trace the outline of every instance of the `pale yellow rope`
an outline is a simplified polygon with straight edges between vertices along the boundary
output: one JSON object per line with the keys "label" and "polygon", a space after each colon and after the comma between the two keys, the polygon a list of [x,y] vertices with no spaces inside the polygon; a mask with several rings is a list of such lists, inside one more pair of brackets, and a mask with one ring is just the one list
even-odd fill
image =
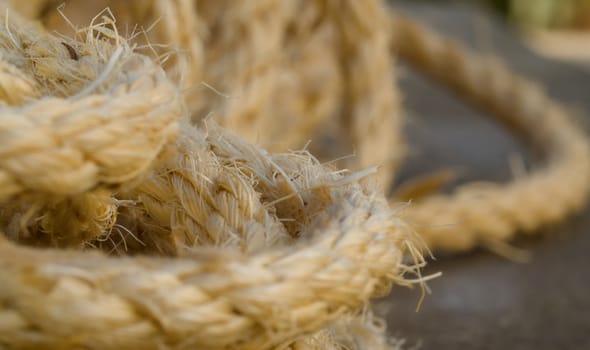
{"label": "pale yellow rope", "polygon": [[563,107],[550,99],[539,86],[519,76],[500,63],[470,53],[458,43],[441,37],[410,20],[397,16],[393,21],[397,36],[394,49],[404,58],[429,75],[443,82],[478,105],[482,106],[503,123],[525,137],[534,148],[541,151],[545,158],[545,163],[524,177],[518,178],[507,184],[468,184],[457,189],[454,194],[430,196],[409,206],[404,213],[404,218],[416,225],[430,248],[452,251],[466,251],[476,246],[509,239],[517,232],[536,232],[540,227],[560,221],[569,214],[586,206],[590,185],[590,147],[585,132],[570,117]]}
{"label": "pale yellow rope", "polygon": [[[167,59],[164,65],[170,74],[181,75],[186,89],[186,102],[194,120],[213,115],[220,125],[239,132],[246,139],[273,151],[301,148],[311,141],[310,149],[322,159],[346,158],[338,165],[356,170],[379,165],[381,169],[377,176],[382,187],[389,187],[404,152],[401,136],[401,118],[397,88],[393,81],[395,74],[389,47],[391,37],[389,15],[380,0],[357,1],[280,1],[268,0],[237,2],[229,0],[212,1],[174,0],[68,1],[62,12],[80,26],[85,26],[97,12],[109,5],[117,17],[120,30],[130,31],[138,23],[136,39],[143,43],[166,44],[150,48]],[[41,17],[47,26],[69,34],[72,30],[55,8],[61,1],[42,0],[34,4],[22,4],[17,0],[12,0],[16,7],[34,17]],[[190,63],[184,65],[173,57],[179,55],[189,57]],[[141,33],[142,28],[149,28],[146,34]]]}
{"label": "pale yellow rope", "polygon": [[[32,24],[21,20],[13,13],[7,12],[2,21],[0,52],[5,72],[9,73],[4,83],[4,105],[0,110],[0,201],[7,203],[0,214],[0,219],[8,236],[27,240],[40,229],[49,235],[45,237],[57,245],[71,245],[77,241],[64,236],[77,236],[82,240],[97,236],[112,226],[116,218],[116,205],[109,195],[123,185],[140,180],[159,154],[163,146],[170,141],[177,131],[176,121],[182,113],[179,90],[167,79],[163,70],[146,57],[134,54],[122,38],[105,26],[91,26],[86,31],[85,43],[52,37]],[[93,37],[99,32],[113,38],[119,45],[113,46]],[[39,213],[45,213],[42,220],[38,220]],[[73,59],[70,50],[78,51]],[[72,209],[82,206],[83,210]]]}
{"label": "pale yellow rope", "polygon": [[[157,66],[143,56],[133,53],[109,21],[89,27],[86,41],[62,40],[18,18],[9,8],[0,28],[4,31],[3,61],[9,72],[33,88],[30,99],[6,98],[0,112],[3,127],[0,169],[13,184],[2,196],[2,225],[10,239],[47,249],[25,248],[2,238],[0,242],[0,345],[15,349],[48,348],[176,349],[193,348],[220,349],[263,349],[278,346],[313,348],[328,344],[371,344],[383,349],[389,347],[381,329],[359,315],[369,299],[387,294],[393,283],[408,284],[407,275],[416,275],[423,262],[414,246],[414,233],[390,209],[384,197],[359,185],[357,181],[374,171],[343,174],[321,164],[307,152],[271,154],[210,123],[197,130],[181,117],[188,115],[177,89]],[[178,258],[109,257],[102,253],[50,249],[46,246],[97,246],[122,253],[149,253],[174,255]],[[41,60],[38,54],[28,54],[36,46],[46,47]],[[403,262],[407,250],[414,258],[410,264]],[[44,66],[51,71],[51,79],[44,79],[48,73],[36,69]],[[74,170],[86,166],[92,170],[87,173]],[[80,159],[80,164],[69,165],[70,159]],[[52,156],[66,151],[62,159]]]}
{"label": "pale yellow rope", "polygon": [[350,198],[337,198],[328,211],[334,215],[318,220],[311,234],[319,234],[308,242],[247,257],[227,250],[197,249],[186,259],[108,258],[98,254],[31,250],[4,241],[0,247],[2,269],[0,295],[0,342],[12,348],[54,348],[79,347],[125,349],[137,348],[154,349],[163,343],[172,348],[197,348],[222,349],[233,346],[242,349],[259,349],[291,339],[303,333],[315,330],[364,305],[368,298],[386,295],[392,282],[404,283],[398,274],[405,269],[400,249],[410,238],[404,226],[391,226],[396,220],[384,202],[377,203],[359,192]]}
{"label": "pale yellow rope", "polygon": [[[168,255],[177,258],[111,257],[94,252],[32,250],[3,239],[0,245],[0,343],[10,348],[167,348],[242,349],[343,347],[389,349],[383,327],[362,312],[370,298],[386,294],[393,283],[407,284],[406,274],[418,275],[423,261],[415,247],[413,234],[397,215],[413,222],[431,248],[461,251],[486,242],[507,239],[517,230],[532,230],[558,220],[586,203],[590,168],[587,140],[562,110],[531,85],[502,68],[466,54],[463,49],[406,20],[391,16],[380,1],[264,1],[250,2],[173,0],[133,1],[70,1],[71,19],[86,24],[106,2],[126,20],[118,23],[98,16],[89,28],[75,31],[76,40],[54,36],[8,11],[0,28],[0,202],[0,224],[10,240],[43,247],[101,248],[111,253]],[[391,210],[383,196],[357,183],[375,170],[371,166],[382,164],[381,186],[391,181],[401,150],[397,90],[393,82],[392,45],[404,57],[496,113],[503,121],[520,129],[548,156],[546,167],[506,185],[460,188],[455,195],[430,197],[400,212]],[[360,172],[340,172],[315,160],[308,152],[270,153],[250,143],[254,142],[275,150],[299,147],[314,136],[327,141],[311,148],[327,157],[356,150],[357,159],[341,162]],[[10,1],[14,6],[50,27],[56,23],[55,1]],[[137,21],[147,27],[158,18],[162,22],[137,39],[158,63],[134,52],[118,32]],[[187,120],[204,120],[211,114],[223,126],[239,131],[247,140],[227,132],[209,121],[195,129]],[[413,263],[405,263],[403,255],[411,255]],[[183,92],[169,77],[181,81]]]}

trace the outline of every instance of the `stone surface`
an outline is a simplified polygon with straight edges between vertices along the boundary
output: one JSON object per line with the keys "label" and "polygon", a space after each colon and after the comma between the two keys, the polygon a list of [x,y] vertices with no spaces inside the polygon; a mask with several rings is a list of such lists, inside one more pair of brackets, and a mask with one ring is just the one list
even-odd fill
{"label": "stone surface", "polygon": [[[384,300],[380,309],[385,312],[391,336],[405,339],[406,349],[418,345],[420,349],[590,349],[590,223],[590,209],[560,226],[549,228],[534,236],[519,239],[513,244],[530,252],[533,259],[528,263],[516,263],[483,250],[457,256],[440,257],[431,263],[426,273],[442,271],[444,276],[429,283],[432,293],[425,300],[419,312],[414,312],[421,290],[394,289],[390,297]],[[408,118],[407,132],[412,151],[400,176],[400,181],[421,174],[426,174],[440,168],[459,169],[462,180],[509,181],[512,175],[509,165],[509,157],[516,155],[533,164],[525,148],[512,136],[473,108],[462,105],[460,99],[404,66],[401,81]],[[394,3],[394,9],[407,13],[466,43],[476,50],[502,57],[516,71],[545,85],[549,94],[571,108],[578,116],[581,125],[590,125],[590,76],[585,68],[548,60],[534,55],[522,43],[516,31],[492,15],[472,7],[445,5],[432,6],[411,2],[402,4]]]}

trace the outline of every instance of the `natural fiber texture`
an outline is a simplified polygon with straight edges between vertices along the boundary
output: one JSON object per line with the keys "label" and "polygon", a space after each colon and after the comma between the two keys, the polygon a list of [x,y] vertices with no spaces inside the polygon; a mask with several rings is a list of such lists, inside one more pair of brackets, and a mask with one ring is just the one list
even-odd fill
{"label": "natural fiber texture", "polygon": [[[568,119],[561,107],[550,101],[539,89],[495,62],[467,54],[459,45],[426,30],[403,18],[391,18],[378,1],[352,2],[316,1],[304,4],[294,1],[235,4],[167,0],[163,1],[93,1],[95,7],[89,9],[85,2],[70,1],[63,10],[82,24],[105,5],[112,5],[114,12],[126,19],[121,23],[140,23],[147,27],[159,17],[161,22],[148,32],[151,41],[173,44],[161,51],[168,52],[174,47],[188,52],[192,64],[186,66],[168,65],[168,71],[185,71],[185,86],[191,89],[186,96],[195,119],[214,113],[221,124],[235,130],[248,139],[268,148],[281,151],[302,146],[308,140],[320,141],[316,148],[312,142],[311,151],[322,159],[328,160],[347,154],[352,143],[357,155],[338,165],[357,170],[381,164],[379,180],[384,189],[388,188],[403,150],[400,146],[401,125],[395,85],[391,83],[393,63],[390,48],[431,75],[470,97],[510,126],[515,127],[546,154],[547,164],[537,172],[507,185],[470,185],[459,188],[453,196],[436,196],[421,200],[414,198],[391,198],[394,202],[411,199],[413,203],[403,215],[417,226],[431,248],[452,251],[462,251],[508,238],[518,231],[533,232],[542,225],[555,222],[584,205],[590,188],[590,167],[586,137]],[[47,11],[54,3],[45,1],[28,13],[42,14],[47,25],[71,31],[56,11]],[[575,185],[563,180],[573,176]],[[480,81],[494,81],[491,86]],[[566,124],[557,128],[554,123]]]}
{"label": "natural fiber texture", "polygon": [[[415,225],[431,248],[457,251],[509,237],[517,230],[529,230],[560,219],[584,204],[590,185],[589,145],[564,112],[528,83],[401,18],[391,16],[381,1],[262,1],[250,2],[178,0],[68,1],[62,18],[53,0],[22,1],[1,1],[5,13],[0,28],[0,225],[8,239],[0,238],[0,346],[18,349],[54,348],[127,349],[388,349],[394,346],[385,336],[385,326],[369,312],[369,299],[387,294],[392,285],[424,282],[418,269],[424,265],[414,233],[400,217]],[[388,187],[401,154],[400,117],[392,56],[398,50],[401,55],[524,131],[548,155],[545,168],[505,186],[465,187],[450,197],[428,197],[398,213],[368,180],[381,164],[380,188]],[[307,151],[285,152],[302,147],[312,139],[311,152],[327,160],[355,150],[357,156],[337,163],[355,171],[340,171],[330,163],[321,163]],[[118,22],[109,13],[95,14],[109,4]],[[40,21],[36,24],[20,18],[17,12]],[[46,29],[58,30],[67,36],[50,34]],[[150,30],[132,29],[136,23]]]}
{"label": "natural fiber texture", "polygon": [[[274,347],[317,348],[336,346],[389,348],[383,331],[370,317],[359,314],[370,298],[386,294],[393,283],[407,284],[403,276],[414,271],[423,263],[414,247],[412,232],[392,212],[384,198],[358,185],[357,181],[374,170],[344,175],[321,164],[306,152],[270,154],[209,122],[202,131],[189,126],[180,92],[157,65],[132,51],[107,17],[77,34],[83,41],[55,37],[24,21],[10,8],[3,20],[2,60],[10,76],[5,84],[19,84],[19,92],[7,88],[2,117],[2,224],[11,240],[39,246],[102,248],[108,252],[171,255],[176,259],[136,257],[132,258],[110,258],[98,253],[25,249],[7,241],[1,242],[2,286],[0,290],[0,345],[11,348],[230,348],[257,349]],[[405,265],[403,256],[409,248],[417,265]]]}
{"label": "natural fiber texture", "polygon": [[[53,37],[30,24],[11,14],[0,35],[0,52],[4,69],[3,84],[4,105],[0,111],[0,200],[12,204],[3,206],[2,215],[6,234],[12,237],[33,235],[42,231],[53,240],[69,240],[74,235],[86,240],[103,232],[115,223],[116,213],[115,203],[109,194],[143,176],[165,144],[171,140],[177,128],[177,120],[182,113],[179,91],[166,77],[162,69],[146,57],[134,54],[124,40],[97,27],[88,27],[85,43]],[[118,42],[116,46],[94,38],[97,33],[112,37]],[[70,50],[78,50],[79,60],[70,58]],[[35,228],[26,229],[26,219],[31,219]],[[39,221],[38,213],[44,214]]]}
{"label": "natural fiber texture", "polygon": [[[193,120],[199,120],[212,114],[220,125],[239,132],[246,139],[272,151],[299,149],[312,139],[311,148],[315,154],[330,160],[353,152],[357,155],[340,162],[340,166],[358,169],[379,165],[383,168],[378,175],[383,185],[390,184],[396,165],[403,154],[400,132],[401,126],[396,85],[392,83],[394,67],[390,53],[389,16],[379,0],[355,1],[236,1],[137,0],[117,1],[67,1],[62,12],[82,29],[101,10],[109,5],[118,19],[120,32],[134,33],[140,43],[163,43],[167,46],[152,45],[143,51],[151,54],[154,49],[172,75],[182,75],[187,101]],[[38,1],[34,4],[15,0],[13,4],[29,15],[41,18],[46,25],[65,33],[72,33],[72,28],[55,9],[62,1]],[[177,51],[186,54],[191,62],[185,64],[169,56]],[[141,28],[150,28],[144,35]]]}

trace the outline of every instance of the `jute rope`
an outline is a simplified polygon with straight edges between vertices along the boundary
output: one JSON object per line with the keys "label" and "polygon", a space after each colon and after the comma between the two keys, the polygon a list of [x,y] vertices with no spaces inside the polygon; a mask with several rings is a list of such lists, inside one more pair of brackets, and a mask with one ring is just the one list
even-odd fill
{"label": "jute rope", "polygon": [[[241,136],[269,150],[282,152],[291,149],[299,149],[312,139],[311,150],[323,159],[331,160],[352,153],[357,154],[339,163],[341,167],[360,169],[378,165],[383,168],[377,175],[383,184],[390,184],[396,166],[403,155],[398,93],[393,81],[395,68],[390,54],[390,19],[380,0],[356,1],[279,1],[267,0],[251,2],[220,1],[150,0],[100,1],[67,1],[63,14],[82,28],[101,10],[110,5],[122,33],[137,33],[136,40],[145,45],[149,43],[166,43],[164,47],[153,45],[143,51],[150,54],[155,50],[170,74],[182,76],[187,104],[194,121],[213,114],[220,125],[239,132]],[[14,5],[33,17],[41,18],[46,25],[63,33],[73,33],[72,28],[55,9],[63,1],[39,0],[35,3],[14,0]],[[182,64],[174,59],[177,51],[189,57],[190,64]]]}
{"label": "jute rope", "polygon": [[[514,233],[559,220],[586,202],[590,176],[589,143],[564,112],[531,84],[400,17],[393,17],[380,1],[262,1],[250,2],[173,0],[69,1],[62,19],[52,0],[4,1],[0,30],[0,223],[5,235],[0,235],[0,346],[17,349],[59,348],[122,349],[326,349],[391,349],[383,324],[369,312],[368,300],[388,293],[392,285],[425,282],[419,270],[424,264],[419,248],[423,240],[432,248],[456,251],[510,237]],[[397,52],[432,76],[442,80],[521,131],[546,154],[546,167],[508,185],[467,186],[450,196],[425,197],[400,212],[393,209],[367,177],[377,172],[382,189],[391,181],[401,154],[401,124],[392,57]],[[330,163],[321,163],[307,151],[285,152],[303,146],[308,139],[319,139],[309,150],[327,160],[354,148],[357,156],[337,163],[355,170],[343,172]],[[118,22],[107,12],[94,17],[106,5],[111,5]],[[48,32],[47,28],[73,34],[67,37]],[[420,239],[404,221],[419,229]],[[39,22],[21,19],[16,11]],[[148,29],[132,29],[136,22]]]}
{"label": "jute rope", "polygon": [[394,44],[402,57],[416,65],[427,74],[446,83],[450,87],[476,104],[489,110],[493,116],[523,137],[545,158],[545,164],[538,169],[507,184],[468,184],[459,188],[450,196],[429,196],[409,207],[404,216],[410,222],[420,224],[420,234],[431,248],[452,251],[463,251],[471,249],[476,245],[508,240],[517,232],[535,233],[541,226],[555,223],[586,205],[590,186],[590,148],[584,131],[570,119],[564,108],[547,97],[540,87],[515,74],[499,62],[470,54],[457,43],[437,36],[407,19],[397,17],[394,21],[395,25],[394,33],[400,34]]}

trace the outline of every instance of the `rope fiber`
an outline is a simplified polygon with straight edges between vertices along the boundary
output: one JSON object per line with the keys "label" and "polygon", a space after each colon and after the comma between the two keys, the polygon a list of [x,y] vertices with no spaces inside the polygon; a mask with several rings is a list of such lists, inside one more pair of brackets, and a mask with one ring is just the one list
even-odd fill
{"label": "rope fiber", "polygon": [[[60,7],[61,0],[0,0],[0,141],[0,293],[0,348],[18,349],[396,349],[380,318],[371,313],[370,299],[387,295],[393,285],[423,285],[432,276],[421,276],[427,250],[458,252],[509,239],[517,232],[533,232],[543,225],[557,222],[586,204],[590,183],[590,147],[586,137],[561,106],[549,99],[535,84],[408,19],[391,12],[381,0],[312,1],[72,0]],[[462,185],[453,194],[424,196],[401,210],[390,204],[401,201],[384,195],[404,154],[400,98],[395,81],[397,57],[404,59],[521,134],[544,155],[544,164],[528,175],[506,184]],[[350,152],[356,156],[332,160]]]}

